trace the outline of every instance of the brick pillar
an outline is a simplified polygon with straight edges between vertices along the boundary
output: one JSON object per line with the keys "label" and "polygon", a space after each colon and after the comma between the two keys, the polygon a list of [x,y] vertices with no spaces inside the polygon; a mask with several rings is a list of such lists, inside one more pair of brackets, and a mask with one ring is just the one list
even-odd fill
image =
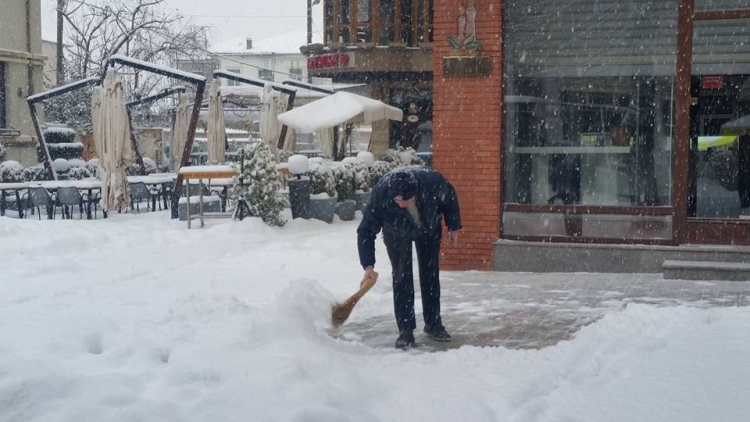
{"label": "brick pillar", "polygon": [[442,250],[441,268],[453,270],[490,270],[492,266],[492,244],[500,235],[502,181],[501,176],[501,120],[502,48],[501,41],[503,0],[476,0],[476,38],[484,43],[480,56],[491,57],[491,74],[487,76],[445,76],[443,72],[443,57],[452,55],[452,50],[447,41],[447,36],[456,33],[459,4],[466,6],[466,1],[444,0],[434,0],[433,100],[434,104],[433,125],[433,138],[434,166],[457,188],[463,223],[463,228],[458,246],[452,248],[444,246]]}

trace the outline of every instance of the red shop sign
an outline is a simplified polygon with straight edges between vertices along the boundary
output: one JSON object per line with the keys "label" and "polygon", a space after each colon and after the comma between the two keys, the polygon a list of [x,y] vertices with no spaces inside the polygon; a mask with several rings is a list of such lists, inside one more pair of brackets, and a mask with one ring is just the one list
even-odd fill
{"label": "red shop sign", "polygon": [[353,58],[351,57],[351,53],[339,53],[335,54],[323,55],[308,58],[307,62],[307,66],[309,70],[326,68],[349,67],[353,65]]}
{"label": "red shop sign", "polygon": [[723,88],[723,75],[703,75],[701,81],[701,89],[719,89]]}

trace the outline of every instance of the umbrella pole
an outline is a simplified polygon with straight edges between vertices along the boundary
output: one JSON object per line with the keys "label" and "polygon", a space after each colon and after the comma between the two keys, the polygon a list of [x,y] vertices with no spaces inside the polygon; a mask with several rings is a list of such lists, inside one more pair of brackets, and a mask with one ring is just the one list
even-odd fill
{"label": "umbrella pole", "polygon": [[146,175],[146,171],[144,162],[138,147],[138,143],[135,135],[132,120],[132,114],[129,108],[126,108],[127,112],[131,141],[133,150],[136,156],[136,162],[139,166],[139,171],[140,175]]}

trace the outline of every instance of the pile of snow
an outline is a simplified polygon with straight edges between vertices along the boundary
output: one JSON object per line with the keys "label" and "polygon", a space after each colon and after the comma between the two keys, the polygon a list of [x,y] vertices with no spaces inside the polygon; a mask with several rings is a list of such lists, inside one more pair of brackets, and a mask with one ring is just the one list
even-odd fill
{"label": "pile of snow", "polygon": [[[401,352],[391,348],[372,348],[355,341],[334,339],[328,334],[331,302],[353,293],[362,274],[356,254],[356,221],[327,224],[314,220],[294,220],[282,228],[270,228],[254,217],[238,222],[211,220],[206,229],[189,231],[166,212],[112,215],[110,219],[37,221],[0,218],[0,254],[3,258],[3,276],[0,280],[0,412],[1,421],[248,421],[682,421],[746,421],[750,412],[750,364],[750,309],[628,306],[582,329],[573,340],[540,350],[465,347],[442,353]],[[388,261],[381,242],[376,253],[382,278],[352,314],[353,323],[392,314]]]}

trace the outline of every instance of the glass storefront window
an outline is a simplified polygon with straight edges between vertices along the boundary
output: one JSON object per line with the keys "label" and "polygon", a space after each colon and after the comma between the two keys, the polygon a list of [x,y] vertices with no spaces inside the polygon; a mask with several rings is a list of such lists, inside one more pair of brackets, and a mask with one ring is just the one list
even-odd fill
{"label": "glass storefront window", "polygon": [[541,0],[507,1],[504,27],[506,40],[505,65],[505,203],[622,206],[669,206],[671,202],[671,181],[677,29],[677,0],[663,1],[618,2],[591,0],[572,3],[560,2],[556,8]]}
{"label": "glass storefront window", "polygon": [[698,21],[694,22],[693,61],[691,82],[690,137],[690,153],[688,177],[688,217],[726,219],[750,218],[750,19]]}

